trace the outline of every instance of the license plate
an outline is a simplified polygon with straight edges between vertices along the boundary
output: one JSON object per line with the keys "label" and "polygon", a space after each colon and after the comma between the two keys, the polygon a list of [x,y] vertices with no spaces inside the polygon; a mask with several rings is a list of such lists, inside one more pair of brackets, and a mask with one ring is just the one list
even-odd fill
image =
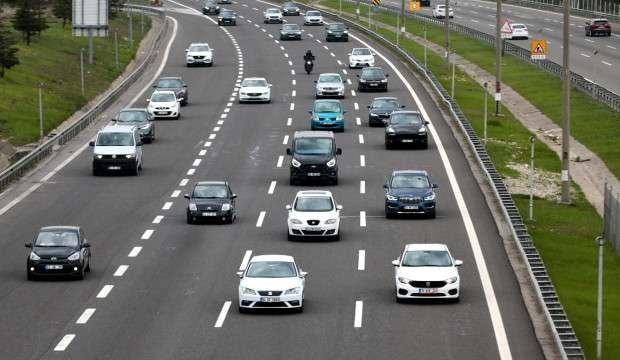
{"label": "license plate", "polygon": [[303,231],[320,231],[321,229],[317,227],[308,227],[303,229],[305,230]]}
{"label": "license plate", "polygon": [[314,173],[308,173],[307,175],[309,176],[316,177],[320,176],[320,173],[312,172]]}
{"label": "license plate", "polygon": [[437,289],[435,288],[431,288],[427,289],[425,288],[421,288],[423,289],[419,289],[419,293],[422,294],[432,294],[437,292]]}
{"label": "license plate", "polygon": [[213,216],[217,216],[217,213],[215,212],[204,212],[203,211],[202,216],[207,216],[209,217]]}
{"label": "license plate", "polygon": [[64,267],[61,265],[45,265],[45,269],[50,270],[60,270]]}
{"label": "license plate", "polygon": [[154,113],[158,115],[164,115],[168,113],[164,111],[158,111]]}
{"label": "license plate", "polygon": [[278,297],[261,297],[260,300],[260,302],[268,302],[266,303],[280,302],[280,298]]}
{"label": "license plate", "polygon": [[413,139],[402,139],[401,141],[404,143],[412,143],[413,141]]}
{"label": "license plate", "polygon": [[407,210],[417,210],[419,207],[416,205],[409,205],[411,206],[406,206],[404,207],[406,211]]}
{"label": "license plate", "polygon": [[119,166],[109,166],[108,169],[111,170],[119,170],[122,168]]}

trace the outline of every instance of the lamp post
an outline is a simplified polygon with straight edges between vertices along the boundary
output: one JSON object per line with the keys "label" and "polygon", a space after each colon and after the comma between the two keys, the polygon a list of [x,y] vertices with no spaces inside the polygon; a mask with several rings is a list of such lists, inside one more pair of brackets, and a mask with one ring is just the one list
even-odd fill
{"label": "lamp post", "polygon": [[39,117],[39,133],[40,137],[39,139],[40,143],[42,143],[44,134],[43,129],[43,120],[44,122],[43,115],[43,108],[42,93],[43,87],[46,85],[43,83],[39,83],[38,88],[38,97]]}
{"label": "lamp post", "polygon": [[529,189],[529,220],[533,222],[533,205],[534,183],[534,167],[535,145],[535,137],[530,135],[529,139],[531,146],[530,162],[528,191]]}
{"label": "lamp post", "polygon": [[598,280],[597,303],[597,314],[596,337],[596,359],[599,360],[602,358],[602,319],[603,313],[602,309],[603,295],[603,253],[605,240],[602,236],[598,236],[595,240],[598,246]]}
{"label": "lamp post", "polygon": [[487,101],[488,95],[488,91],[487,86],[488,88],[488,82],[484,82],[484,108],[483,115],[484,113],[483,122],[483,137],[485,145],[486,147],[487,141],[487,128],[488,112],[487,107],[488,109],[488,99]]}
{"label": "lamp post", "polygon": [[563,86],[562,109],[562,118],[563,122],[562,131],[562,150],[561,189],[561,204],[571,204],[569,162],[570,142],[570,89],[571,85],[570,78],[570,48],[569,34],[570,16],[570,1],[564,0],[563,7],[563,67],[562,72]]}

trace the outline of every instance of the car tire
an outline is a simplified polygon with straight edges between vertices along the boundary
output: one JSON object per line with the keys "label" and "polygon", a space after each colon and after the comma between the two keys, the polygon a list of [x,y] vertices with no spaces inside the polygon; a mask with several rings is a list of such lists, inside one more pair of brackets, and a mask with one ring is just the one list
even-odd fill
{"label": "car tire", "polygon": [[92,175],[95,176],[100,176],[100,172],[97,168],[93,167],[92,171]]}
{"label": "car tire", "polygon": [[338,185],[338,177],[335,178],[331,180],[331,185],[336,186]]}
{"label": "car tire", "polygon": [[392,145],[388,142],[386,140],[385,145],[385,149],[388,150],[389,150],[393,149],[393,145]]}
{"label": "car tire", "polygon": [[385,217],[388,219],[392,219],[395,218],[395,214],[392,212],[386,209],[385,213]]}
{"label": "car tire", "polygon": [[435,209],[431,210],[427,215],[427,217],[431,219],[435,219],[436,217],[436,213]]}
{"label": "car tire", "polygon": [[297,185],[297,181],[293,178],[291,177],[289,180],[289,185],[291,186],[295,186]]}
{"label": "car tire", "polygon": [[298,313],[303,313],[303,305],[301,306],[300,307],[295,309],[295,312]]}
{"label": "car tire", "polygon": [[194,221],[192,216],[188,213],[186,215],[187,219],[185,220],[187,220],[187,224],[194,224]]}
{"label": "car tire", "polygon": [[78,280],[84,280],[85,276],[85,270],[86,269],[82,268],[79,273],[76,277]]}
{"label": "car tire", "polygon": [[33,274],[28,271],[27,272],[27,280],[29,281],[33,281],[37,280],[37,279],[36,275]]}
{"label": "car tire", "polygon": [[91,256],[89,256],[88,259],[87,266],[85,267],[85,271],[89,273],[91,272]]}
{"label": "car tire", "polygon": [[332,237],[333,242],[334,241],[340,241],[341,237],[340,238],[340,233],[337,234]]}
{"label": "car tire", "polygon": [[248,309],[241,306],[239,306],[238,311],[239,309],[239,313],[244,314],[249,312],[249,310]]}
{"label": "car tire", "polygon": [[290,233],[286,235],[288,236],[287,237],[288,241],[296,241],[297,239],[295,235],[291,235]]}

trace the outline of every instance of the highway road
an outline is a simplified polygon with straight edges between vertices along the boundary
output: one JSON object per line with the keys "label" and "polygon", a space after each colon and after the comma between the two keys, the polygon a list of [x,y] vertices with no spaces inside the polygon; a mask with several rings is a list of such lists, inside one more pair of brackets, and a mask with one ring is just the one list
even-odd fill
{"label": "highway road", "polygon": [[[620,94],[620,45],[619,24],[612,24],[612,37],[586,37],[584,28],[586,19],[581,17],[571,16],[570,29],[570,64],[571,70],[617,94]],[[563,15],[559,13],[506,4],[502,4],[502,11],[504,16],[514,23],[525,23],[532,37],[547,39],[549,51],[548,59],[562,65],[563,41]],[[487,1],[475,0],[451,1],[455,16],[452,21],[489,34],[495,35],[496,3]],[[431,0],[431,7],[423,7],[420,13],[432,16],[432,9],[437,4],[444,4],[445,1]],[[530,50],[530,40],[508,40],[509,42]],[[401,2],[397,0],[383,0],[383,4],[400,7]],[[598,52],[595,56],[594,50]]]}
{"label": "highway road", "polygon": [[[542,353],[500,237],[480,189],[457,142],[429,95],[413,76],[392,66],[398,63],[384,48],[354,33],[350,43],[324,43],[322,27],[305,28],[303,42],[278,42],[279,25],[263,25],[261,15],[268,4],[251,0],[229,6],[239,13],[239,25],[219,29],[212,19],[196,13],[197,1],[168,1],[169,15],[177,25],[162,75],[181,75],[190,86],[190,102],[179,121],[158,121],[158,139],[145,147],[143,175],[91,177],[91,149],[86,149],[51,176],[36,171],[30,181],[43,184],[32,193],[13,202],[0,217],[0,242],[5,254],[0,266],[0,359],[291,359],[404,359],[543,359]],[[350,85],[344,103],[347,109],[345,133],[335,135],[343,153],[340,162],[340,185],[329,188],[344,209],[341,242],[287,242],[285,206],[302,187],[288,186],[288,160],[284,153],[295,131],[309,129],[308,110],[314,100],[313,81],[320,72],[338,72],[353,82],[358,71],[344,67],[348,50],[364,41],[382,54],[379,64],[391,74],[389,95],[397,96],[408,108],[426,111],[433,136],[428,150],[384,150],[382,129],[368,127],[366,106],[376,94],[357,94]],[[237,310],[237,270],[246,256],[273,253],[293,255],[308,273],[305,308],[303,314],[240,314]],[[447,243],[455,257],[465,262],[461,269],[461,302],[454,304],[433,303],[399,304],[395,303],[392,260],[408,242]],[[27,282],[25,274],[26,251],[23,246],[41,226],[54,224],[81,225],[92,245],[92,271],[84,281],[58,280]],[[439,187],[438,218],[386,220],[384,216],[382,184],[392,169],[427,169]],[[238,196],[239,220],[231,225],[189,225],[185,223],[186,194],[194,181],[227,179]],[[237,81],[246,76],[265,76],[272,84],[272,104],[239,104],[235,101]],[[183,49],[192,41],[207,41],[216,50],[213,68],[186,68]],[[305,75],[301,59],[306,48],[318,56],[313,75]],[[137,106],[144,106],[150,88],[137,97]],[[302,17],[288,17],[288,21],[301,23]],[[365,261],[360,261],[360,250],[365,250]],[[6,194],[5,201],[20,194]],[[355,315],[356,302],[362,310]]]}

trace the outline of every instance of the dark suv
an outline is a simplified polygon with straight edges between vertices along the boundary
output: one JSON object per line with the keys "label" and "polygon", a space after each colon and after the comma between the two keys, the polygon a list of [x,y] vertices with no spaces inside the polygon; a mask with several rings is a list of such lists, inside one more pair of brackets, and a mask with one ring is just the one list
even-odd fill
{"label": "dark suv", "polygon": [[220,12],[220,8],[215,0],[206,0],[203,4],[202,10],[203,14],[207,15],[210,14],[219,14]]}
{"label": "dark suv", "polygon": [[369,126],[385,126],[387,120],[392,112],[396,111],[404,107],[404,105],[400,105],[397,98],[393,97],[378,97],[373,99],[372,103],[368,106],[369,112],[368,118]]}
{"label": "dark suv", "polygon": [[158,80],[158,82],[152,86],[157,91],[174,91],[177,99],[181,100],[180,105],[187,105],[189,101],[189,92],[187,86],[181,77],[163,77]]}
{"label": "dark suv", "polygon": [[397,170],[392,172],[391,176],[383,186],[385,193],[385,213],[387,218],[391,218],[403,214],[422,214],[435,219],[436,211],[436,195],[433,189],[437,188],[436,184],[431,183],[429,176],[426,171],[420,170]]}
{"label": "dark suv", "polygon": [[387,150],[399,145],[416,145],[424,148],[428,148],[428,133],[426,125],[428,125],[428,121],[425,120],[419,111],[396,111],[391,113],[390,117],[386,120],[385,135],[385,146]]}
{"label": "dark suv", "polygon": [[379,67],[367,67],[362,70],[362,73],[357,75],[358,79],[358,92],[367,91],[388,91],[388,82],[387,78],[389,75],[385,73],[383,69]]}
{"label": "dark suv", "polygon": [[332,41],[343,41],[348,42],[348,31],[346,26],[342,23],[330,23],[326,28],[326,37],[325,39],[327,42]]}
{"label": "dark suv", "polygon": [[342,150],[336,147],[334,133],[327,131],[296,131],[294,137],[292,147],[287,149],[287,154],[292,156],[290,168],[290,185],[296,185],[302,180],[315,181],[325,181],[333,185],[338,185],[338,171],[337,156],[342,154]]}
{"label": "dark suv", "polygon": [[189,201],[187,211],[187,223],[192,224],[200,220],[215,220],[227,223],[233,223],[237,214],[235,206],[235,200],[237,196],[231,190],[227,181],[203,181],[195,184],[191,194],[184,195]]}
{"label": "dark suv", "polygon": [[602,34],[605,36],[611,36],[611,25],[607,19],[594,19],[590,21],[586,21],[585,30],[585,36],[595,36],[598,34]]}
{"label": "dark suv", "polygon": [[231,25],[235,26],[236,24],[236,14],[233,10],[223,9],[218,17],[218,25]]}

